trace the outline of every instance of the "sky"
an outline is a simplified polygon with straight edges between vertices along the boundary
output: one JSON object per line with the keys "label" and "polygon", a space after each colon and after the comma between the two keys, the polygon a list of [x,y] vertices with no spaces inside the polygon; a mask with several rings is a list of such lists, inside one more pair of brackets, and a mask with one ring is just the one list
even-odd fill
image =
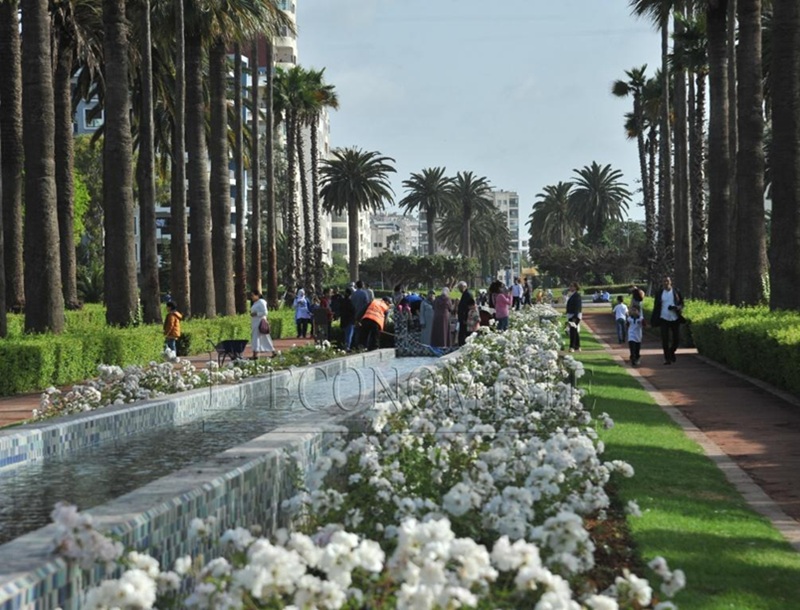
{"label": "sky", "polygon": [[632,100],[613,97],[611,83],[626,76],[624,71],[647,64],[650,77],[660,64],[660,36],[650,22],[632,17],[626,0],[297,0],[298,62],[306,68],[325,69],[325,81],[335,86],[341,108],[330,113],[332,147],[355,146],[394,158],[397,174],[391,178],[397,201],[404,196],[402,181],[423,168],[445,166],[449,175],[466,170],[487,178],[494,188],[519,192],[522,217],[527,221],[537,194],[547,185],[572,179],[574,170],[597,162],[620,170],[634,196],[629,211],[631,219],[643,219],[636,144],[626,138],[623,115],[632,109]]}

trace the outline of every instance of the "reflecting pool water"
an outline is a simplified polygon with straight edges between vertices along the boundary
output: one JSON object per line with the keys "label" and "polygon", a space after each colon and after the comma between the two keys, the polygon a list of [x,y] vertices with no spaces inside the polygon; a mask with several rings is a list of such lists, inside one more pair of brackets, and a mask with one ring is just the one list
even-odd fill
{"label": "reflecting pool water", "polygon": [[[63,456],[34,461],[0,475],[0,544],[48,524],[50,511],[58,500],[75,504],[82,510],[100,505],[162,477],[264,434],[280,426],[288,424],[311,411],[337,405],[344,411],[365,405],[382,389],[400,383],[416,370],[435,362],[430,358],[400,358],[387,360],[365,369],[349,369],[335,376],[312,381],[310,376],[297,375],[300,381],[299,389],[276,394],[274,405],[260,404],[221,411],[213,410],[213,387],[207,417],[185,425],[163,427],[111,441]],[[280,402],[292,403],[290,409]]]}

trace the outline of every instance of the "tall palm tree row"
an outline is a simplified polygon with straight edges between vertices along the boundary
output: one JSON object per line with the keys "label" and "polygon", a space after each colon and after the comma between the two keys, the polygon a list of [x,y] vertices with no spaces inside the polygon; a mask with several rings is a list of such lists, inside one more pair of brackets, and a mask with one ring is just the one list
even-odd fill
{"label": "tall palm tree row", "polygon": [[333,149],[331,158],[322,161],[320,167],[320,196],[323,209],[329,213],[348,214],[349,257],[348,261],[350,274],[353,279],[358,278],[359,256],[359,215],[361,211],[374,211],[383,209],[385,203],[393,201],[394,194],[389,181],[389,175],[396,171],[393,165],[394,159],[382,155],[376,151],[366,151],[354,148]]}

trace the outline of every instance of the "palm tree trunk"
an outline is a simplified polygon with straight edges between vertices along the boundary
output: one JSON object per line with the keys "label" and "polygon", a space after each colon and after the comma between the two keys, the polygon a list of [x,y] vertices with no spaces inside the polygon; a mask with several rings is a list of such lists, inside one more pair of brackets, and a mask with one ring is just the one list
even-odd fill
{"label": "palm tree trunk", "polygon": [[318,171],[319,161],[318,131],[319,125],[319,115],[315,115],[310,126],[310,133],[311,149],[310,153],[311,169],[311,180],[313,227],[314,225],[313,249],[314,285],[318,294],[322,294],[324,277],[323,276],[323,255],[321,229],[321,212],[319,192],[319,175]]}
{"label": "palm tree trunk", "polygon": [[209,51],[210,103],[211,131],[209,148],[211,167],[211,193],[213,264],[213,272],[216,300],[216,312],[225,316],[234,315],[233,262],[230,223],[231,208],[230,199],[227,111],[227,65],[225,44],[220,40],[215,40]]}
{"label": "palm tree trunk", "polygon": [[170,239],[171,255],[171,290],[173,299],[185,316],[191,316],[192,306],[189,285],[189,267],[186,213],[185,162],[185,45],[184,0],[174,0],[175,14],[175,24],[174,28],[176,41],[173,140],[172,186],[171,193],[171,235]]}
{"label": "palm tree trunk", "polygon": [[57,207],[60,244],[61,279],[65,305],[69,309],[76,309],[80,307],[77,290],[76,257],[74,234],[74,146],[71,80],[74,52],[73,45],[65,32],[55,37],[57,45],[54,76],[55,148]]}
{"label": "palm tree trunk", "polygon": [[259,131],[260,113],[258,64],[258,49],[256,41],[251,44],[250,58],[251,80],[251,152],[250,156],[251,180],[251,199],[250,222],[251,233],[250,254],[250,266],[249,279],[251,290],[261,292],[261,221],[260,188],[261,184],[260,173]]}
{"label": "palm tree trunk", "polygon": [[[0,212],[0,338],[5,338],[8,332],[7,323],[6,296],[5,263],[2,255],[4,242],[3,235],[3,216]],[[2,132],[0,129],[0,165],[2,165]],[[2,202],[3,188],[2,180],[0,178],[0,202]]]}
{"label": "palm tree trunk", "polygon": [[265,151],[265,166],[267,186],[266,193],[266,216],[267,280],[267,299],[270,307],[277,308],[279,304],[278,297],[277,243],[276,210],[274,175],[274,136],[275,132],[274,101],[274,77],[273,73],[274,55],[274,47],[271,38],[266,38],[266,95],[267,121]]}
{"label": "palm tree trunk", "polygon": [[737,40],[737,0],[727,0],[727,23],[726,34],[728,59],[728,132],[730,156],[729,181],[730,188],[729,241],[728,263],[729,263],[730,292],[733,292],[734,279],[737,275],[736,264],[738,244],[736,240],[738,220],[737,163],[738,139],[737,68],[736,54]]}
{"label": "palm tree trunk", "polygon": [[428,255],[432,256],[436,254],[435,225],[436,215],[435,210],[429,206],[426,211],[426,226],[428,234]]}
{"label": "palm tree trunk", "polygon": [[244,158],[243,99],[242,88],[243,66],[240,43],[236,42],[234,46],[234,109],[235,121],[234,125],[235,137],[234,151],[235,181],[235,200],[236,234],[234,246],[234,294],[235,309],[238,314],[246,313],[247,308],[246,267],[244,217],[245,217],[244,192],[246,187],[244,176]]}
{"label": "palm tree trunk", "polygon": [[463,223],[461,240],[462,244],[461,253],[464,258],[469,258],[471,254],[471,229],[470,225],[471,217],[471,211],[467,206],[462,204],[462,217]]}
{"label": "palm tree trunk", "polygon": [[130,326],[138,316],[138,290],[136,272],[133,189],[128,56],[128,26],[125,15],[125,0],[103,0],[103,39],[105,66],[105,109],[103,159],[103,188],[105,247],[105,281],[106,319],[108,324],[118,326]]}
{"label": "palm tree trunk", "polygon": [[241,46],[237,41],[233,46],[233,99],[234,129],[233,163],[235,175],[234,179],[236,183],[234,201],[234,205],[236,212],[236,238],[233,244],[234,305],[237,313],[241,314],[247,312],[247,263],[245,257],[244,232],[244,218],[245,214],[244,201],[245,184],[244,179],[244,136],[242,92],[242,51]]}
{"label": "palm tree trunk", "polygon": [[[691,239],[688,198],[688,152],[687,129],[687,101],[686,74],[684,70],[679,70],[674,73],[674,109],[675,141],[674,145],[675,163],[674,213],[675,229],[675,281],[688,297],[691,293]],[[685,0],[676,0],[674,4],[675,13],[684,14]],[[674,19],[675,35],[683,32],[684,27],[680,19]],[[676,36],[675,46],[679,46],[680,37]]]}
{"label": "palm tree trunk", "polygon": [[299,118],[296,122],[296,145],[298,169],[300,180],[301,200],[303,224],[303,235],[302,244],[298,258],[299,267],[298,272],[303,277],[303,285],[309,290],[313,285],[313,271],[309,255],[312,251],[313,230],[311,216],[311,204],[308,189],[308,177],[306,172],[305,153],[305,148],[303,140],[303,123]]}
{"label": "palm tree trunk", "polygon": [[141,287],[143,318],[144,323],[160,323],[162,319],[160,301],[159,269],[157,243],[155,179],[153,97],[153,81],[151,39],[150,0],[145,0],[141,9],[141,38],[140,42],[141,64],[141,104],[139,126],[139,151],[137,163],[137,178],[140,213],[140,229]]}
{"label": "palm tree trunk", "polygon": [[797,288],[800,280],[800,108],[797,101],[800,96],[800,55],[797,51],[800,46],[800,7],[795,0],[773,0],[772,43],[772,57],[771,70],[773,139],[770,154],[772,185],[772,211],[770,253],[770,309],[800,309],[800,292]]}
{"label": "palm tree trunk", "polygon": [[659,209],[660,264],[663,271],[671,274],[674,267],[674,251],[675,247],[674,224],[674,215],[672,191],[672,171],[671,112],[670,104],[671,96],[669,58],[669,11],[664,11],[661,24],[662,62],[662,78],[661,125],[659,175],[660,194]]}
{"label": "palm tree trunk", "polygon": [[190,217],[190,255],[191,267],[190,280],[191,298],[194,315],[212,318],[216,315],[215,289],[211,248],[211,210],[207,164],[208,153],[205,128],[205,112],[203,91],[202,50],[202,41],[199,35],[187,32],[186,41],[186,143],[188,155],[188,163],[187,172],[189,185]]}
{"label": "palm tree trunk", "polygon": [[359,209],[353,202],[348,202],[348,240],[349,258],[348,263],[351,280],[356,281],[359,277]]}
{"label": "palm tree trunk", "polygon": [[290,109],[286,117],[286,131],[287,135],[286,146],[287,163],[286,218],[285,231],[287,238],[288,262],[286,279],[288,288],[294,289],[299,279],[298,275],[299,235],[295,193],[296,189],[295,138],[296,133],[294,113]]}
{"label": "palm tree trunk", "polygon": [[647,270],[649,286],[654,286],[657,280],[656,271],[658,264],[657,219],[655,188],[657,166],[656,159],[656,154],[658,147],[658,127],[654,125],[649,129],[648,140],[649,167],[648,172],[649,176],[647,184],[649,192],[645,204],[645,229],[647,245]]}
{"label": "palm tree trunk", "polygon": [[764,201],[764,154],[763,145],[764,133],[762,73],[761,0],[738,0],[739,41],[737,53],[738,70],[738,116],[737,189],[738,201],[736,235],[736,282],[732,282],[733,303],[754,305],[764,301],[767,269],[766,237]]}
{"label": "palm tree trunk", "polygon": [[18,19],[18,1],[8,0],[0,3],[0,55],[3,59],[0,63],[0,139],[2,143],[2,158],[0,179],[3,188],[1,204],[3,219],[4,245],[3,252],[6,281],[5,293],[6,305],[10,310],[21,311],[25,302],[23,264],[23,232],[22,195],[24,155],[23,144],[22,79],[20,41]]}
{"label": "palm tree trunk", "polygon": [[727,303],[730,299],[730,267],[728,258],[730,254],[730,204],[731,200],[730,183],[730,165],[729,116],[727,35],[726,31],[727,11],[727,0],[710,0],[707,10],[710,98],[709,142],[708,161],[709,185],[708,241],[708,296],[711,300]]}
{"label": "palm tree trunk", "polygon": [[704,178],[705,168],[705,76],[701,71],[696,76],[694,115],[692,123],[692,128],[690,153],[692,238],[692,297],[701,299],[706,297],[708,285],[707,266],[708,262],[707,239],[707,229],[705,203],[705,182]]}

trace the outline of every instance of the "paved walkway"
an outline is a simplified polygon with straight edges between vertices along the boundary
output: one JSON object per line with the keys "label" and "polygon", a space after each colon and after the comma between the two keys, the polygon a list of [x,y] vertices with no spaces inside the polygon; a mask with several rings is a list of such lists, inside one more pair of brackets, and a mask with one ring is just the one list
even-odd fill
{"label": "paved walkway", "polygon": [[[41,392],[36,392],[0,398],[0,427],[19,422],[30,418],[33,410],[39,407]],[[277,350],[286,351],[294,346],[312,343],[314,339],[300,339],[288,338],[286,339],[275,339],[274,344]],[[198,366],[203,366],[209,359],[209,353],[204,353],[187,358]],[[244,353],[244,357],[250,357],[252,353],[249,344]],[[216,361],[217,355],[213,351],[210,355]]]}
{"label": "paved walkway", "polygon": [[606,305],[603,309],[584,308],[584,322],[609,352],[625,364],[628,369],[692,438],[698,441],[754,508],[772,520],[792,544],[800,551],[800,400],[760,382],[730,371],[699,355],[696,349],[679,348],[676,364],[664,365],[659,336],[646,332],[642,347],[642,361],[640,367],[632,368],[627,361],[629,352],[627,344],[618,344],[613,317]]}

